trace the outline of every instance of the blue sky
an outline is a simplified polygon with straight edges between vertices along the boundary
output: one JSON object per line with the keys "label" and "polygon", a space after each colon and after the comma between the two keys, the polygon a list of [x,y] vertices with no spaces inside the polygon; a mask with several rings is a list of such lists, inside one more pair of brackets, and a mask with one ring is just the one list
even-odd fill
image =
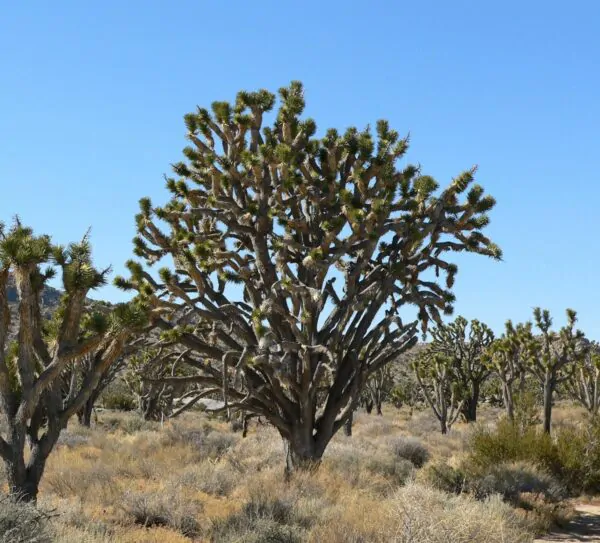
{"label": "blue sky", "polygon": [[[526,320],[536,304],[550,309],[562,325],[564,307],[572,307],[579,311],[580,324],[590,337],[600,338],[600,296],[595,275],[599,265],[600,76],[600,3],[592,1],[554,2],[398,1],[342,2],[213,1],[31,2],[5,2],[0,13],[0,219],[8,221],[15,213],[39,231],[51,233],[57,242],[65,243],[79,237],[91,226],[97,264],[112,264],[117,274],[130,256],[138,198],[148,195],[158,204],[167,198],[162,177],[180,157],[185,144],[183,114],[217,99],[233,99],[238,89],[277,88],[297,78],[306,84],[307,110],[321,128],[363,126],[385,117],[400,133],[411,133],[410,159],[443,184],[470,165],[479,164],[478,181],[499,200],[488,232],[504,250],[505,262],[499,263],[473,256],[459,258],[456,313],[485,321],[499,332],[505,319]],[[124,295],[108,286],[95,295],[117,302]]]}

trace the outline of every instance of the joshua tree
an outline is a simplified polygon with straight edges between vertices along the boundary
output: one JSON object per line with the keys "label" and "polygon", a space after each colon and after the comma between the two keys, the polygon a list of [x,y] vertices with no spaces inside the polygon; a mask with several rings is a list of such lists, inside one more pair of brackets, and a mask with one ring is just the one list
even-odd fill
{"label": "joshua tree", "polygon": [[[99,397],[106,388],[124,368],[127,354],[135,352],[137,340],[127,344],[119,358],[102,370],[97,381],[87,400],[76,415],[81,425],[89,427],[91,423],[91,417],[94,406]],[[105,354],[107,345],[103,345],[87,353],[79,359],[66,365],[61,376],[62,380],[61,389],[64,398],[68,397],[72,389],[81,385],[89,376],[95,372]],[[111,310],[110,305],[92,301],[84,311],[81,321],[80,340],[96,334],[96,319],[105,318],[109,315]],[[52,317],[44,326],[47,341],[55,341],[60,331],[62,322],[64,318],[65,303],[69,298],[64,298]]]}
{"label": "joshua tree", "polygon": [[483,323],[473,319],[470,324],[467,320],[459,316],[454,322],[437,326],[432,331],[431,351],[451,360],[454,368],[453,372],[460,388],[463,399],[462,415],[467,422],[475,422],[476,418],[481,386],[489,376],[491,372],[482,360],[482,356],[494,338],[493,332]]}
{"label": "joshua tree", "polygon": [[420,388],[427,402],[433,410],[435,416],[439,420],[442,434],[447,434],[451,427],[461,414],[464,401],[461,397],[461,388],[456,378],[454,360],[427,349],[415,358],[413,365],[414,373]]}
{"label": "joshua tree", "polygon": [[389,396],[394,385],[391,364],[389,364],[373,373],[367,381],[364,392],[365,400],[371,407],[375,406],[377,415],[382,415],[382,404]]}
{"label": "joshua tree", "polygon": [[[138,352],[128,360],[124,380],[136,400],[139,412],[145,420],[161,420],[167,417],[175,416],[194,405],[193,401],[185,403],[180,409],[176,409],[175,401],[177,396],[181,396],[191,386],[192,390],[186,392],[194,394],[196,388],[194,383],[189,384],[184,380],[186,372],[182,365],[183,356],[174,351],[159,347]],[[177,382],[169,382],[164,380],[165,377],[182,379]]]}
{"label": "joshua tree", "polygon": [[[82,409],[106,369],[119,357],[133,329],[144,324],[145,313],[135,305],[119,305],[108,315],[96,315],[89,321],[87,330],[83,331],[84,302],[89,291],[103,284],[108,270],[99,271],[92,267],[90,246],[87,237],[81,242],[65,248],[52,246],[48,236],[37,236],[17,220],[11,230],[0,229],[0,402],[7,429],[0,438],[0,455],[5,462],[9,491],[24,500],[35,501],[46,461],[68,419]],[[65,297],[63,313],[56,335],[50,340],[44,335],[44,324],[40,311],[41,290],[53,274],[54,268],[41,269],[42,264],[54,264],[61,270]],[[18,332],[15,344],[7,342],[10,319],[7,295],[8,274],[14,275],[18,294]],[[83,358],[90,353],[96,353],[93,367],[83,380],[72,379],[64,394],[64,372],[69,365]]]}
{"label": "joshua tree", "polygon": [[550,433],[551,429],[552,403],[555,391],[558,385],[570,381],[579,363],[585,358],[588,347],[582,332],[575,329],[576,313],[573,309],[566,309],[567,319],[567,324],[557,332],[551,331],[552,321],[548,310],[542,310],[538,307],[534,309],[534,322],[540,333],[539,337],[531,335],[522,339],[527,354],[526,358],[529,370],[537,379],[543,387],[543,425],[545,433]]}
{"label": "joshua tree", "polygon": [[531,337],[531,323],[519,324],[515,328],[510,320],[505,323],[505,333],[491,344],[485,353],[483,361],[486,365],[499,379],[502,389],[502,396],[507,418],[512,421],[514,420],[514,384],[516,380],[522,378],[525,372],[525,363],[524,340]]}
{"label": "joshua tree", "polygon": [[600,347],[597,343],[593,342],[588,346],[588,349],[583,358],[577,365],[571,379],[565,381],[564,385],[569,395],[583,406],[593,417],[597,417],[600,406]]}
{"label": "joshua tree", "polygon": [[[119,280],[120,287],[136,289],[163,317],[156,320],[189,364],[197,368],[196,381],[205,387],[204,395],[221,390],[228,406],[264,416],[283,436],[289,470],[317,465],[328,443],[355,409],[368,378],[415,343],[418,324],[426,331],[428,321],[452,310],[451,287],[458,268],[446,259],[447,252],[466,251],[500,258],[500,251],[482,232],[495,201],[473,182],[474,168],[462,174],[440,193],[436,181],[413,166],[397,167],[409,144],[383,121],[377,123],[376,135],[350,127],[343,135],[332,129],[317,139],[315,121],[299,118],[305,106],[301,83],[295,82],[279,91],[281,102],[270,127],[264,124],[277,99],[268,91],[240,92],[234,104],[213,102],[212,113],[202,108],[184,117],[191,145],[183,150],[188,161],[174,164],[175,177],[166,180],[173,199],[163,207],[156,207],[144,197],[137,220],[136,254],[151,265],[168,256],[174,267],[162,268],[156,276],[135,261],[129,263],[132,278]],[[419,319],[407,323],[399,317],[401,307],[416,306]],[[430,276],[429,269],[446,275],[445,286]]]}

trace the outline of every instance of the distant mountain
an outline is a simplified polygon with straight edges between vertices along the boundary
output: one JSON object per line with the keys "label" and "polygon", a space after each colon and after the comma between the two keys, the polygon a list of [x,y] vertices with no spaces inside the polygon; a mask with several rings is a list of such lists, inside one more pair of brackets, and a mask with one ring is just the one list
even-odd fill
{"label": "distant mountain", "polygon": [[[43,309],[53,311],[58,305],[63,293],[59,290],[52,287],[46,286],[42,293],[41,300]],[[8,287],[8,298],[9,304],[18,304],[18,295],[15,283],[13,277],[10,277]]]}

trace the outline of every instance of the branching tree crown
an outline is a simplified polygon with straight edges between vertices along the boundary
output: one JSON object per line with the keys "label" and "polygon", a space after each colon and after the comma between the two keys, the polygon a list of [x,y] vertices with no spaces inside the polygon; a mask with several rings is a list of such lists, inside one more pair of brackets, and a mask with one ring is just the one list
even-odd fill
{"label": "branching tree crown", "polygon": [[578,365],[584,358],[589,347],[583,333],[575,328],[577,319],[575,310],[566,309],[567,323],[557,332],[552,330],[553,321],[548,310],[543,310],[538,307],[534,309],[534,323],[540,334],[522,338],[526,352],[526,360],[529,370],[539,381],[543,388],[544,413],[543,428],[548,434],[551,429],[552,403],[557,386],[571,379]]}
{"label": "branching tree crown", "polygon": [[[105,371],[118,357],[132,332],[145,324],[145,312],[135,304],[122,304],[106,315],[98,314],[85,316],[84,306],[87,292],[104,284],[108,270],[99,271],[92,265],[90,244],[87,235],[81,242],[62,247],[52,245],[49,236],[37,236],[17,220],[10,230],[0,225],[0,405],[7,429],[0,438],[0,454],[5,463],[10,491],[27,500],[35,500],[46,461],[67,421],[83,407]],[[61,272],[65,296],[60,317],[50,327],[43,321],[40,309],[41,292],[45,284],[54,274],[57,267]],[[11,317],[8,304],[8,283],[11,273],[14,277],[18,294],[18,333],[15,341],[11,344],[8,337]],[[94,353],[94,366],[83,379],[65,379],[66,375],[74,376],[73,365]],[[27,444],[31,454],[25,455]]]}
{"label": "branching tree crown", "polygon": [[494,341],[484,353],[483,362],[498,378],[501,384],[503,397],[503,401],[507,417],[511,421],[515,418],[514,401],[514,384],[517,379],[523,379],[527,368],[526,360],[529,355],[527,344],[528,340],[532,338],[532,327],[531,323],[513,325],[512,321],[508,320],[505,325],[505,331],[503,335]]}
{"label": "branching tree crown", "polygon": [[437,326],[432,331],[432,340],[428,350],[449,359],[452,363],[457,385],[461,388],[463,401],[463,415],[466,421],[471,422],[476,421],[477,408],[482,384],[489,376],[491,372],[483,361],[484,353],[494,339],[493,331],[485,324],[475,319],[470,322],[460,315],[455,321]]}
{"label": "branching tree crown", "polygon": [[[406,152],[409,143],[384,121],[377,121],[376,130],[349,128],[343,134],[332,128],[316,138],[316,121],[301,118],[305,105],[302,84],[295,82],[279,91],[280,101],[271,125],[266,122],[276,104],[276,96],[265,90],[238,93],[235,103],[213,102],[212,111],[202,108],[185,116],[190,146],[183,149],[187,161],[174,164],[175,177],[166,179],[172,198],[164,207],[154,206],[148,198],[141,199],[135,253],[151,266],[166,257],[175,264],[152,274],[138,262],[129,262],[131,277],[117,282],[121,287],[137,289],[153,307],[159,325],[185,354],[186,362],[198,369],[197,381],[208,387],[221,386],[229,404],[266,417],[279,431],[288,445],[288,466],[312,464],[355,407],[367,378],[416,341],[418,321],[404,322],[399,313],[404,306],[416,306],[423,331],[430,320],[452,312],[452,285],[458,268],[447,259],[448,252],[467,251],[500,258],[500,250],[482,233],[495,202],[474,180],[475,168],[463,173],[441,192],[435,180],[414,166],[398,167],[398,161]],[[445,274],[445,283],[426,271]]]}

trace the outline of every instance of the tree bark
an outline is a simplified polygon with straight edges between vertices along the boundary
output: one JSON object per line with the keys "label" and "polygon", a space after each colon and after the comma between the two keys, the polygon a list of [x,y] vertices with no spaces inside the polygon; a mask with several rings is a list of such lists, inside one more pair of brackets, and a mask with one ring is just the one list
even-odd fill
{"label": "tree bark", "polygon": [[344,425],[344,431],[346,436],[351,437],[352,435],[353,416],[353,412],[352,412],[346,421]]}
{"label": "tree bark", "polygon": [[502,392],[503,390],[503,398],[507,419],[510,421],[514,421],[514,400],[513,396],[512,387],[507,383],[503,383]]}
{"label": "tree bark", "polygon": [[441,418],[440,421],[441,433],[445,436],[448,432],[447,424],[445,419]]}
{"label": "tree bark", "polygon": [[45,466],[46,458],[41,453],[40,448],[35,448],[28,463],[26,465],[20,450],[16,451],[11,462],[5,462],[8,487],[9,494],[14,498],[20,501],[34,503],[37,501],[39,485]]}
{"label": "tree bark", "polygon": [[383,415],[382,410],[382,403],[378,400],[377,404],[376,405],[376,413],[378,416],[382,416]]}
{"label": "tree bark", "polygon": [[77,417],[80,424],[85,427],[89,428],[91,426],[91,422],[92,414],[94,406],[94,402],[91,397],[84,405],[81,410],[77,413]]}
{"label": "tree bark", "polygon": [[552,378],[546,378],[544,383],[543,394],[543,406],[544,410],[543,425],[543,429],[545,433],[550,434],[551,430],[552,406],[553,395],[554,389],[554,384]]}
{"label": "tree bark", "polygon": [[310,471],[316,469],[320,464],[324,450],[318,448],[315,440],[312,435],[312,426],[306,431],[296,431],[291,439],[287,438],[283,438],[286,461],[285,472],[286,478],[289,478],[293,473],[301,471]]}
{"label": "tree bark", "polygon": [[473,385],[470,396],[465,400],[462,411],[462,414],[466,422],[476,422],[477,418],[477,408],[479,399],[480,389],[479,384],[475,384],[477,385]]}
{"label": "tree bark", "polygon": [[374,404],[370,401],[369,401],[365,403],[365,407],[367,414],[371,414],[373,409]]}

